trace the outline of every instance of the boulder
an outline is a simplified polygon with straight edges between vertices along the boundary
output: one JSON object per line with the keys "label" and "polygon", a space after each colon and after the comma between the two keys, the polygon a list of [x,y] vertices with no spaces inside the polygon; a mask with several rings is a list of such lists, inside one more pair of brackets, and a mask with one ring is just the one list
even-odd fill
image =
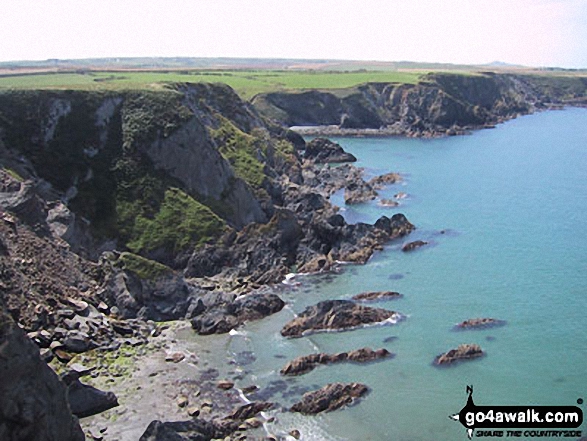
{"label": "boulder", "polygon": [[299,337],[305,334],[314,332],[335,330],[339,331],[351,329],[365,325],[380,323],[390,320],[398,320],[402,317],[399,313],[385,309],[368,307],[360,305],[348,300],[327,300],[306,308],[300,315],[289,322],[282,328],[281,335],[288,337]]}
{"label": "boulder", "polygon": [[77,379],[72,379],[67,389],[67,395],[72,413],[80,418],[82,418],[98,414],[119,405],[115,394],[111,392],[104,392],[94,387],[82,383]]}
{"label": "boulder", "polygon": [[356,400],[366,394],[369,390],[367,386],[359,383],[351,383],[347,384],[341,383],[331,383],[315,391],[309,392],[304,394],[301,401],[293,405],[290,409],[293,412],[299,412],[306,415],[314,415],[324,411],[332,411],[351,404]]}
{"label": "boulder", "polygon": [[460,344],[456,349],[452,349],[447,352],[440,355],[435,358],[434,363],[437,366],[450,364],[454,363],[458,361],[468,360],[480,357],[484,355],[484,353],[479,345],[473,344]]}

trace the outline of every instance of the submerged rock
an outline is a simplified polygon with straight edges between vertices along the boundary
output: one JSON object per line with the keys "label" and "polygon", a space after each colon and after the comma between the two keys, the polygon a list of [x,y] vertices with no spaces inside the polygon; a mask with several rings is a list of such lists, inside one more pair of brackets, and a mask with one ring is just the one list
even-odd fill
{"label": "submerged rock", "polygon": [[367,292],[355,295],[351,298],[356,301],[364,301],[366,302],[371,301],[386,300],[397,299],[403,297],[403,295],[397,292],[389,291],[382,291],[378,292]]}
{"label": "submerged rock", "polygon": [[421,240],[411,242],[407,243],[402,246],[402,251],[404,252],[408,252],[428,244],[429,243]]}
{"label": "submerged rock", "polygon": [[480,357],[484,355],[484,353],[479,345],[473,344],[460,344],[456,349],[452,349],[447,352],[440,355],[435,358],[434,363],[436,366],[442,365],[451,364],[455,362],[460,361],[472,359]]}
{"label": "submerged rock", "polygon": [[497,319],[491,318],[472,318],[474,319],[469,319],[462,322],[456,325],[456,329],[466,330],[467,329],[482,329],[494,327],[501,326],[505,325],[505,321]]}
{"label": "submerged rock", "polygon": [[341,383],[331,383],[318,390],[304,394],[301,401],[293,405],[290,409],[293,412],[298,412],[308,415],[313,415],[325,411],[332,411],[351,404],[357,399],[365,395],[369,390],[368,386],[358,383],[351,383],[347,384]]}
{"label": "submerged rock", "polygon": [[299,357],[286,364],[279,372],[283,375],[300,375],[311,371],[319,364],[328,364],[347,361],[358,362],[362,363],[393,356],[390,352],[385,349],[372,350],[371,348],[362,348],[357,350],[335,354],[328,354],[324,353],[314,354]]}
{"label": "submerged rock", "polygon": [[402,317],[399,313],[385,309],[368,307],[360,305],[348,300],[327,300],[307,308],[297,317],[286,324],[281,331],[281,335],[288,337],[299,337],[307,333],[320,331],[335,330],[345,330],[355,328],[364,325],[379,323],[389,320],[398,320]]}

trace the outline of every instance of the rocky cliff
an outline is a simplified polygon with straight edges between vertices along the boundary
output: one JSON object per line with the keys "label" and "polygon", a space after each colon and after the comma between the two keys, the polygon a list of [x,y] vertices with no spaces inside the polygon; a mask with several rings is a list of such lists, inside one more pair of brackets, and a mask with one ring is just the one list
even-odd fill
{"label": "rocky cliff", "polygon": [[306,129],[306,133],[339,134],[377,134],[417,136],[432,136],[461,133],[465,130],[491,126],[510,118],[552,106],[558,106],[568,103],[573,104],[587,96],[587,78],[528,75],[498,74],[488,72],[468,75],[443,73],[428,74],[417,84],[371,83],[344,90],[332,91],[277,92],[257,95],[252,102],[259,112],[285,126],[313,126],[315,129]]}

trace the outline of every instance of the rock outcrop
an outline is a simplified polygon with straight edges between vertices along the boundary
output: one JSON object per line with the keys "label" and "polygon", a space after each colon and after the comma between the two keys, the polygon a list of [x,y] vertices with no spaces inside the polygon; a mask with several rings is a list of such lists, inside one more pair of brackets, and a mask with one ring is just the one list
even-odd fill
{"label": "rock outcrop", "polygon": [[340,144],[333,142],[326,138],[319,137],[312,140],[306,144],[304,155],[304,158],[310,160],[315,163],[333,163],[356,162],[357,158],[353,155],[344,151],[344,150]]}
{"label": "rock outcrop", "polygon": [[49,440],[72,441],[83,441],[85,437],[79,425],[77,418],[72,415],[66,396],[66,387],[40,357],[38,347],[28,339],[24,333],[2,309],[0,304],[0,439],[14,441],[42,441]]}
{"label": "rock outcrop", "polygon": [[358,327],[386,322],[394,323],[402,318],[401,314],[396,312],[384,309],[363,306],[347,300],[327,300],[307,308],[300,314],[284,326],[281,331],[281,335],[288,337],[299,337],[310,333],[324,331],[339,331],[353,329]]}
{"label": "rock outcrop", "polygon": [[299,412],[306,415],[314,415],[324,411],[329,412],[351,404],[369,392],[369,388],[363,384],[357,383],[351,383],[347,384],[341,383],[331,383],[315,391],[309,392],[304,394],[301,401],[293,405],[290,409],[293,412]]}
{"label": "rock outcrop", "polygon": [[232,300],[214,303],[203,312],[195,316],[191,322],[193,329],[200,334],[204,335],[218,333],[225,333],[237,327],[246,321],[254,320],[258,320],[275,313],[281,310],[285,304],[277,295],[270,293],[253,293],[238,297]]}
{"label": "rock outcrop", "polygon": [[330,364],[342,362],[352,362],[363,363],[373,361],[379,359],[392,357],[394,355],[385,349],[372,350],[371,348],[363,348],[357,350],[332,354],[321,353],[308,355],[299,357],[287,363],[279,372],[283,375],[287,375],[291,376],[304,374],[311,371],[320,364]]}
{"label": "rock outcrop", "polygon": [[460,344],[456,349],[452,349],[438,356],[434,360],[434,364],[438,366],[445,365],[449,365],[458,362],[478,358],[484,355],[484,353],[479,345],[473,344]]}

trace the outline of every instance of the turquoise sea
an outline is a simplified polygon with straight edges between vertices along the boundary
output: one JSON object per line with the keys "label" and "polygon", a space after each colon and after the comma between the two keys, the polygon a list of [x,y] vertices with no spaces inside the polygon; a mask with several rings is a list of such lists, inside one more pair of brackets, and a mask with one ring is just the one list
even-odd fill
{"label": "turquoise sea", "polygon": [[[272,386],[275,393],[267,399],[289,407],[303,391],[335,381],[366,383],[372,390],[357,406],[311,418],[284,412],[267,430],[281,435],[299,428],[303,440],[454,441],[467,439],[463,426],[447,418],[466,404],[465,386],[473,384],[476,405],[576,405],[579,398],[587,399],[587,110],[581,108],[540,113],[515,119],[490,130],[477,131],[470,135],[431,140],[392,138],[340,138],[335,140],[356,156],[368,176],[394,171],[403,174],[404,180],[379,193],[386,199],[401,191],[408,195],[397,208],[383,208],[374,202],[341,211],[349,221],[373,222],[380,216],[403,212],[418,229],[407,238],[391,244],[363,266],[346,266],[341,274],[294,278],[299,285],[279,291],[289,305],[283,311],[267,319],[247,325],[231,336],[210,337],[209,344],[226,349],[225,356],[236,359],[236,371],[244,377],[236,385]],[[345,299],[363,291],[393,290],[405,294],[402,299],[374,304],[406,314],[407,319],[393,326],[382,326],[340,333],[327,333],[290,340],[279,335],[282,325],[307,306],[326,299]],[[366,365],[340,364],[320,368],[294,379],[280,377],[278,370],[291,358],[317,351],[332,353],[365,347],[384,347],[395,354],[395,358]],[[478,343],[488,354],[481,359],[442,369],[432,366],[433,357],[461,343]],[[506,326],[484,330],[456,332],[452,328],[457,322],[476,317],[492,317],[508,321]],[[418,239],[428,240],[432,244],[411,253],[400,252],[401,243]]]}

